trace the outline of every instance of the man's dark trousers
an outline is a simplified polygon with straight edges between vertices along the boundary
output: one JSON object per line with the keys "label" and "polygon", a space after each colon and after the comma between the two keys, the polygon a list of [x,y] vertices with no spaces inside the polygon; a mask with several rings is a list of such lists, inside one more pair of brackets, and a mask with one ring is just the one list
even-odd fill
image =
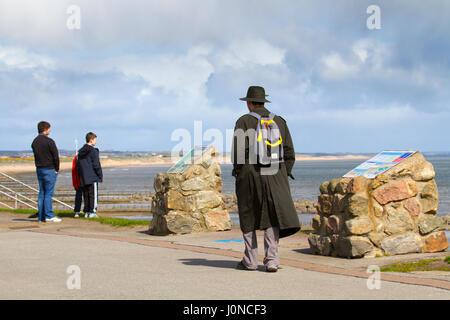
{"label": "man's dark trousers", "polygon": [[86,199],[84,196],[84,188],[80,186],[76,191],[75,200],[75,205],[74,212],[76,213],[80,213],[81,207],[81,205],[84,197],[84,208],[83,212],[86,213]]}
{"label": "man's dark trousers", "polygon": [[84,192],[85,208],[85,213],[95,213],[97,212],[98,200],[98,184],[99,183],[95,182],[94,183],[89,185],[85,185],[83,188]]}

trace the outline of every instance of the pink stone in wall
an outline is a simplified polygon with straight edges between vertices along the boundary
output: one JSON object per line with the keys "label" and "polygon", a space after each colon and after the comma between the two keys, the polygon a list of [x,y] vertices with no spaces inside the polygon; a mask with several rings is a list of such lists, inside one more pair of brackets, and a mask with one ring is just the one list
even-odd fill
{"label": "pink stone in wall", "polygon": [[382,186],[375,190],[373,194],[375,199],[381,204],[383,205],[393,201],[398,201],[413,197],[417,194],[417,187],[414,181],[410,179],[406,179],[408,180],[395,181]]}
{"label": "pink stone in wall", "polygon": [[420,203],[414,198],[409,198],[411,199],[406,200],[404,206],[405,209],[409,212],[412,217],[418,217],[421,211]]}

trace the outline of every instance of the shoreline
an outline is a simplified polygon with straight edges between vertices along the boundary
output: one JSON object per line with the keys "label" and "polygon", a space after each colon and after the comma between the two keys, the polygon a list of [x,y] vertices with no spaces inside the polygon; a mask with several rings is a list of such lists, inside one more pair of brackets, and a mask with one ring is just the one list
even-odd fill
{"label": "shoreline", "polygon": [[[147,159],[144,161],[137,159],[101,159],[102,168],[130,167],[153,166],[172,165],[171,160],[166,161],[162,161],[158,158],[157,161],[151,161],[154,159]],[[34,172],[36,169],[33,161],[28,161],[21,163],[17,162],[13,163],[2,163],[0,160],[0,172],[7,174],[17,174]],[[67,161],[63,160],[60,163],[60,171],[68,171],[72,170],[72,160]]]}
{"label": "shoreline", "polygon": [[[132,158],[128,159],[101,159],[102,168],[131,167],[156,166],[170,166],[177,162],[180,158],[176,159],[176,161],[172,161],[171,158]],[[17,174],[34,172],[36,169],[33,161],[28,160],[18,161],[0,161],[0,172],[7,174]],[[302,155],[296,155],[296,161],[319,161],[342,160],[365,160],[369,158],[368,156],[358,155],[330,156],[318,156],[318,157]],[[60,171],[68,171],[72,169],[72,159],[68,160],[61,160],[60,165]],[[222,161],[218,160],[220,164],[232,164],[228,156],[222,158]]]}

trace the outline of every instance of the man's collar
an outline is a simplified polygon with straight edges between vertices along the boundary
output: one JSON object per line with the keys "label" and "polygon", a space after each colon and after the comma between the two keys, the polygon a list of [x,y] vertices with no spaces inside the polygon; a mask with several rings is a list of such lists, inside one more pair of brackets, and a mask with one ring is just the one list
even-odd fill
{"label": "man's collar", "polygon": [[270,111],[263,106],[259,107],[258,107],[253,110],[253,112],[254,112],[260,115],[266,115],[270,113]]}

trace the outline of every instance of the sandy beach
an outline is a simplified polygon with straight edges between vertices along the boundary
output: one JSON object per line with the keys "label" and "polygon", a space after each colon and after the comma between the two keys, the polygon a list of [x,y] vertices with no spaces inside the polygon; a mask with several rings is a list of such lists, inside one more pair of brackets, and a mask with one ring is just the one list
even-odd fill
{"label": "sandy beach", "polygon": [[[117,159],[101,159],[102,168],[127,167],[152,166],[158,166],[165,165],[169,166],[180,160],[180,158],[173,158],[150,157],[148,158],[139,158]],[[29,160],[15,161],[6,161],[0,160],[0,172],[11,174],[34,172],[35,168],[34,162]],[[363,155],[352,155],[336,156],[332,155],[328,156],[322,156],[296,155],[296,161],[316,161],[339,160],[350,160],[359,159],[364,160],[369,158]],[[61,160],[60,167],[61,171],[71,170],[72,166],[72,160]],[[225,164],[230,164],[231,162],[228,155],[221,159],[220,163]]]}
{"label": "sandy beach", "polygon": [[366,160],[370,158],[371,157],[364,155],[352,155],[336,156],[332,155],[326,156],[320,156],[314,157],[316,156],[302,155],[296,155],[296,161],[314,161],[335,160],[359,160],[357,159]]}
{"label": "sandy beach", "polygon": [[[137,159],[101,159],[102,168],[127,167],[150,166],[169,165],[173,164],[172,163],[169,158],[142,158]],[[33,161],[29,161],[11,162],[12,161],[4,162],[0,161],[0,172],[8,174],[14,174],[21,173],[34,172],[36,169]],[[60,163],[60,171],[72,170],[72,160],[62,160]]]}

